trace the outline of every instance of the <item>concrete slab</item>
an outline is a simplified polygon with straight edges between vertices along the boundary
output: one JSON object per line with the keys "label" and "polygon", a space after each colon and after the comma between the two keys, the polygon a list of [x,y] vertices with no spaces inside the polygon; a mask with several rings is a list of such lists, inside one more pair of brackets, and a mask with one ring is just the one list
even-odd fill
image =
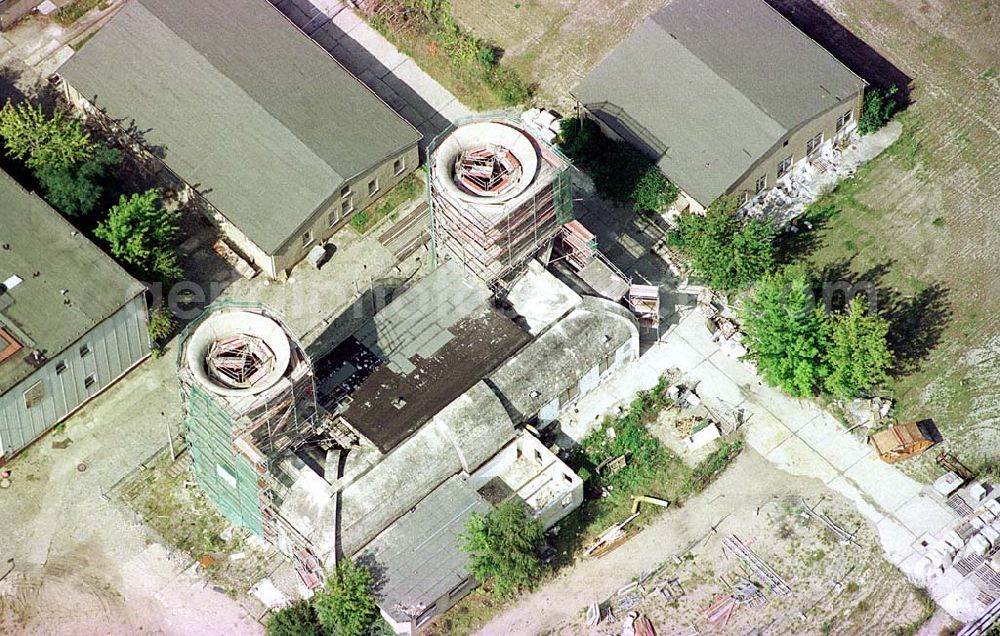
{"label": "concrete slab", "polygon": [[898,510],[908,501],[920,494],[921,486],[916,482],[872,455],[863,459],[844,472],[844,476],[853,481],[869,495],[885,512],[894,513]]}
{"label": "concrete slab", "polygon": [[909,547],[917,537],[897,521],[889,517],[885,517],[876,524],[876,528],[879,534],[883,549],[888,560],[898,566],[912,555],[913,551]]}
{"label": "concrete slab", "polygon": [[456,99],[446,104],[439,109],[439,114],[450,121],[454,122],[459,119],[471,116],[473,111]]}
{"label": "concrete slab", "polygon": [[384,67],[391,71],[410,59],[399,51],[380,34],[372,28],[353,28],[347,35],[360,45]]}
{"label": "concrete slab", "polygon": [[767,459],[783,470],[792,474],[819,479],[825,483],[829,483],[839,476],[833,466],[797,437],[792,436],[765,455]]}
{"label": "concrete slab", "polygon": [[775,448],[792,436],[792,432],[786,427],[773,415],[767,411],[759,410],[753,412],[746,427],[746,440],[749,445],[762,455],[766,455]]}
{"label": "concrete slab", "polygon": [[333,24],[349,35],[355,30],[361,27],[371,28],[361,17],[349,10],[344,10],[336,14],[332,20]]}
{"label": "concrete slab", "polygon": [[943,505],[926,495],[921,494],[902,505],[894,514],[898,520],[902,523],[912,532],[918,536],[925,533],[937,534],[958,520],[958,516],[949,508]]}
{"label": "concrete slab", "polygon": [[718,345],[711,341],[711,336],[703,316],[696,312],[692,312],[692,314],[686,317],[677,324],[671,334],[672,338],[681,338],[704,357],[711,356],[720,351]]}
{"label": "concrete slab", "polygon": [[872,453],[872,449],[866,445],[859,442],[839,424],[836,420],[818,415],[797,431],[796,434],[812,447],[823,454],[838,471],[843,471],[848,469],[863,458],[868,456]]}
{"label": "concrete slab", "polygon": [[722,372],[710,360],[706,360],[684,375],[698,384],[697,393],[702,397],[710,397],[730,405],[738,404],[744,400],[744,393],[740,386]]}
{"label": "concrete slab", "polygon": [[876,524],[887,516],[869,500],[863,491],[858,489],[857,485],[852,481],[841,476],[826,484],[832,489],[852,501],[860,513],[873,524]]}

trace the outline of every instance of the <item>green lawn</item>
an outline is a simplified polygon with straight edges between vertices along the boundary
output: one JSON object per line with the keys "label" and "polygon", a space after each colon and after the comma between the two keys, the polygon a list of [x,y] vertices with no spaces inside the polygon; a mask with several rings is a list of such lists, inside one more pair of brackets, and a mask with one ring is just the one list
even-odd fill
{"label": "green lawn", "polygon": [[359,212],[352,217],[350,223],[353,229],[360,234],[366,234],[384,218],[391,215],[401,206],[423,196],[425,187],[423,170],[418,170],[406,177],[374,204],[368,208]]}
{"label": "green lawn", "polygon": [[[98,7],[103,10],[109,6],[106,0],[75,0],[75,1],[61,8],[53,14],[54,20],[64,26],[69,26],[94,8]],[[82,42],[75,48],[78,49]]]}

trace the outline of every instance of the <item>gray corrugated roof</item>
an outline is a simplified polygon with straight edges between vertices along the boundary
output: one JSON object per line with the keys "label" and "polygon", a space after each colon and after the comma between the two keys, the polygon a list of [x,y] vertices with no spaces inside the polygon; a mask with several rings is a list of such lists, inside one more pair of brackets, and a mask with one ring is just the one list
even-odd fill
{"label": "gray corrugated roof", "polygon": [[92,39],[58,71],[76,90],[115,117],[134,121],[150,146],[165,148],[165,162],[186,181],[195,185],[227,218],[265,251],[275,252],[326,199],[340,189],[341,183],[416,143],[421,135],[264,0],[132,0]]}
{"label": "gray corrugated roof", "polygon": [[788,132],[809,121],[860,90],[865,82],[761,0],[674,0],[643,23],[613,51],[573,90],[576,97],[616,130],[656,157],[662,170],[684,190],[705,205],[726,190]]}
{"label": "gray corrugated roof", "polygon": [[459,477],[453,477],[444,483],[422,501],[409,513],[390,526],[358,555],[357,560],[369,566],[377,575],[380,585],[375,593],[381,608],[398,621],[409,621],[408,617],[400,611],[400,607],[415,607],[419,604],[429,607],[468,577],[469,555],[462,550],[462,536],[467,521],[473,513],[486,514],[491,506]]}
{"label": "gray corrugated roof", "polygon": [[7,174],[0,171],[0,242],[9,246],[8,250],[0,248],[0,282],[11,276],[18,276],[24,281],[0,295],[0,325],[22,344],[22,350],[0,363],[0,394],[6,391],[29,375],[35,368],[26,360],[33,350],[40,349],[52,358],[143,291],[144,287],[74,228],[40,198],[26,191]]}
{"label": "gray corrugated roof", "polygon": [[638,330],[635,320],[624,307],[600,298],[584,296],[581,305],[551,327],[492,373],[488,380],[500,398],[515,424],[519,424],[537,415],[541,408],[578,381],[590,369],[631,339],[638,339]]}

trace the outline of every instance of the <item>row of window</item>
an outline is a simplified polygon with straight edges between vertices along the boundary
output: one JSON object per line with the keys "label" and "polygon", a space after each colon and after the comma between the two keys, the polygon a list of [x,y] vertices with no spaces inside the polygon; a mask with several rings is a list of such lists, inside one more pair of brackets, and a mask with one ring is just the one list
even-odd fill
{"label": "row of window", "polygon": [[[39,380],[25,391],[23,395],[24,404],[26,409],[30,409],[40,404],[43,400],[45,396],[45,387],[43,381]],[[89,389],[97,383],[96,373],[90,373],[84,377],[84,388]],[[62,369],[65,370],[65,364]]]}
{"label": "row of window", "polygon": [[[824,136],[821,131],[806,141],[805,154],[808,157],[817,151],[824,141]],[[777,162],[776,171],[776,178],[780,179],[788,173],[792,165],[792,154]],[[853,110],[849,110],[837,118],[836,123],[836,131],[839,132],[845,128],[853,119]],[[765,173],[757,178],[754,189],[754,194],[758,194],[767,188],[767,178]],[[749,192],[744,192],[744,203],[748,200],[750,196]]]}
{"label": "row of window", "polygon": [[[330,212],[328,216],[328,225],[331,229],[342,219],[346,216],[354,212],[355,208],[354,203],[354,194],[349,184],[348,185],[341,190],[341,207],[339,213],[335,210]],[[379,179],[376,177],[369,181],[367,186],[368,198],[374,197],[380,190]],[[401,157],[397,159],[393,162],[393,175],[397,177],[403,173],[406,168],[405,159]],[[307,231],[302,236],[302,246],[305,247],[312,243],[314,239],[312,231]]]}

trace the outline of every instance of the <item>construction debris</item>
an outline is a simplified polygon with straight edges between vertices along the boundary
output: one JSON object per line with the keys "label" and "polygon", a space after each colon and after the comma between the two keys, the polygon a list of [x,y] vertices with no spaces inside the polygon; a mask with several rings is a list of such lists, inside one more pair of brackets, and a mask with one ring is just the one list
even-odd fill
{"label": "construction debris", "polygon": [[585,553],[588,556],[600,557],[608,553],[626,541],[633,534],[625,529],[626,526],[638,517],[639,513],[637,512],[631,515],[622,522],[609,528],[596,539],[591,545],[586,548]]}
{"label": "construction debris", "polygon": [[844,544],[849,543],[857,547],[861,547],[854,537],[854,533],[849,532],[834,522],[824,513],[818,513],[815,509],[808,505],[804,499],[800,498],[801,505],[805,514],[819,520],[825,524],[840,540]]}
{"label": "construction debris", "polygon": [[595,602],[590,604],[587,609],[586,618],[586,624],[589,626],[597,626],[601,621],[602,617],[599,604]]}
{"label": "construction debris", "polygon": [[647,503],[659,506],[665,508],[669,506],[670,502],[666,500],[647,496],[632,496],[633,502],[631,511],[633,515],[637,514],[640,510],[641,503]]}
{"label": "construction debris", "polygon": [[723,547],[725,551],[741,560],[756,576],[760,581],[768,586],[772,593],[779,595],[788,595],[791,590],[785,581],[765,562],[749,548],[735,535],[731,535],[723,539]]}
{"label": "construction debris", "polygon": [[932,446],[935,442],[926,436],[915,421],[905,424],[897,425],[870,435],[870,442],[875,448],[881,459],[887,463],[894,463],[919,454]]}

